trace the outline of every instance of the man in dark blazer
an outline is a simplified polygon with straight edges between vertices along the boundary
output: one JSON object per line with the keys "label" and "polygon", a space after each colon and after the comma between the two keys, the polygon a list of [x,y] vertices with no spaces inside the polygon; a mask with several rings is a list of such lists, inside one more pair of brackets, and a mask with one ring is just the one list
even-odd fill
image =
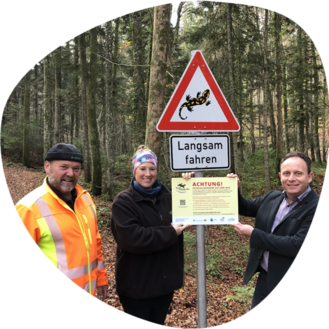
{"label": "man in dark blazer", "polygon": [[[260,272],[253,297],[251,308],[259,304],[277,285],[289,269],[300,249],[308,231],[315,213],[319,197],[309,186],[312,180],[311,161],[309,157],[299,152],[291,152],[281,160],[279,177],[284,191],[274,190],[261,197],[251,200],[244,199],[239,192],[239,215],[255,217],[255,227],[239,223],[232,225],[239,234],[250,237],[250,253],[244,277],[243,284],[247,284],[255,273]],[[227,177],[238,177],[230,173]]]}

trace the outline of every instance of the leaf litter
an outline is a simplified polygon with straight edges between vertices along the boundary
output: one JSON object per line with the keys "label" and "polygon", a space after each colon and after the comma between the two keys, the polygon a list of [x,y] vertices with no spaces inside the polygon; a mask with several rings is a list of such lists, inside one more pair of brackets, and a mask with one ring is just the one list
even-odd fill
{"label": "leaf litter", "polygon": [[[246,286],[242,286],[243,271],[246,265],[249,250],[247,238],[239,237],[231,227],[215,226],[209,226],[206,230],[206,245],[207,271],[206,280],[207,302],[207,326],[211,327],[220,325],[233,320],[248,312],[250,305],[251,292],[254,286],[254,281]],[[183,234],[191,239],[185,247],[185,267],[184,286],[174,292],[174,296],[165,321],[165,326],[183,328],[198,328],[197,303],[197,289],[195,255],[195,228],[193,227]],[[98,222],[100,233],[102,237],[102,248],[104,256],[104,262],[107,269],[109,284],[109,291],[105,303],[123,312],[115,286],[115,260],[116,244],[109,226],[109,211],[98,211]],[[41,185],[45,176],[44,172],[39,169],[29,169],[17,164],[6,163],[4,158],[4,171],[10,193],[14,204],[31,191]],[[111,209],[112,203],[104,200],[99,196],[93,198],[98,210]],[[239,220],[244,223],[254,224],[252,219],[243,217]],[[242,291],[233,289],[237,287],[242,287]]]}

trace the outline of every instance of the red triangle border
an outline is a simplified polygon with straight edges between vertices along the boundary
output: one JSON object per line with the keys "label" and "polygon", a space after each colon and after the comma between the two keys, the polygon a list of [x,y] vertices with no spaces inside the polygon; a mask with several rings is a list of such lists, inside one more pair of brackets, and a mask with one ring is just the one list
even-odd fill
{"label": "red triangle border", "polygon": [[[194,54],[174,92],[165,109],[157,125],[157,130],[160,131],[216,131],[240,131],[240,126],[214,78],[200,51],[196,51]],[[198,67],[199,67],[205,78],[216,99],[228,121],[226,122],[170,122],[171,119],[178,106],[184,94]]]}

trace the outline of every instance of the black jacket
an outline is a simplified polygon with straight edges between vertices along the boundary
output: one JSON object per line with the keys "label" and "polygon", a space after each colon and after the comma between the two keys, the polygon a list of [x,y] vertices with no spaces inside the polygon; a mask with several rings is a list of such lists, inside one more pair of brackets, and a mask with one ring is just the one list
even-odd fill
{"label": "black jacket", "polygon": [[114,200],[112,210],[111,228],[117,244],[116,267],[115,271],[116,277],[116,287],[118,294],[137,299],[148,298],[165,295],[181,287],[183,283],[183,234],[177,236],[175,229],[171,226],[172,218],[172,209],[171,192],[163,186],[157,197],[155,204],[150,200],[142,196],[138,191],[133,188],[133,182],[131,182],[130,188],[118,194]]}
{"label": "black jacket", "polygon": [[269,251],[268,276],[267,275],[268,285],[268,291],[271,292],[287,272],[298,253],[309,229],[315,213],[319,197],[312,189],[305,198],[299,203],[286,215],[278,226],[274,230],[272,234],[271,229],[276,215],[283,198],[281,191],[272,191],[263,196],[253,200],[244,199],[239,192],[239,214],[245,216],[256,217],[255,226],[250,238],[250,253],[243,281],[244,285],[249,281],[257,270],[264,251]]}

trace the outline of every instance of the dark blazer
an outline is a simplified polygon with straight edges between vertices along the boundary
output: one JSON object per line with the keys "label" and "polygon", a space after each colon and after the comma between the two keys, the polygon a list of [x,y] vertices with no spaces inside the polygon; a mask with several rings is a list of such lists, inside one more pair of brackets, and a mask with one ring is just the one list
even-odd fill
{"label": "dark blazer", "polygon": [[250,239],[250,253],[247,266],[242,284],[247,284],[257,270],[264,251],[269,251],[268,276],[267,275],[268,285],[268,292],[271,292],[287,272],[298,253],[306,236],[313,219],[316,209],[319,197],[312,189],[305,198],[290,211],[271,234],[271,229],[276,215],[283,198],[282,191],[272,191],[261,197],[251,200],[244,199],[239,192],[238,201],[239,199],[239,214],[244,216],[255,217],[255,228],[252,233]]}
{"label": "dark blazer", "polygon": [[115,197],[112,208],[111,228],[117,244],[116,267],[115,271],[116,279],[116,288],[119,295],[137,299],[141,299],[162,296],[180,288],[183,283],[183,269],[184,265],[183,248],[183,234],[177,236],[175,229],[171,226],[172,220],[172,209],[171,192],[163,186],[156,199],[155,203],[141,195],[133,186],[131,181],[130,188],[122,192]]}

